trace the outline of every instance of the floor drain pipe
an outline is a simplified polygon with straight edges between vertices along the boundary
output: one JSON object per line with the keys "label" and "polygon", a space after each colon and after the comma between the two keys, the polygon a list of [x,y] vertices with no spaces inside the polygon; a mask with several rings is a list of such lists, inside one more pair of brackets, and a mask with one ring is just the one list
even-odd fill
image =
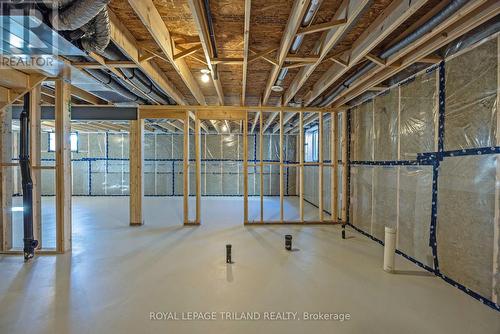
{"label": "floor drain pipe", "polygon": [[227,244],[226,247],[226,262],[227,264],[231,264],[232,263],[232,259],[231,248],[232,248],[231,244]]}
{"label": "floor drain pipe", "polygon": [[31,168],[29,158],[29,141],[30,135],[29,131],[30,97],[30,92],[24,95],[24,104],[23,109],[20,115],[20,146],[19,163],[21,171],[23,198],[23,205],[24,249],[24,260],[27,261],[33,257],[35,249],[38,245],[38,241],[34,240],[33,229],[33,219],[32,202],[33,204],[32,191],[33,185],[31,175]]}
{"label": "floor drain pipe", "polygon": [[396,233],[396,228],[392,227],[387,227],[386,225],[385,230],[384,255],[384,261],[383,268],[385,272],[393,273],[395,268],[395,255]]}

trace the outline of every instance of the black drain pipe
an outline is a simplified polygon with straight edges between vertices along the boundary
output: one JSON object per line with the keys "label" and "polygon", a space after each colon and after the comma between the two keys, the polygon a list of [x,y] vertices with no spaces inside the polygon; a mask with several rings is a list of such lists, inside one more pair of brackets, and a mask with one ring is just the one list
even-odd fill
{"label": "black drain pipe", "polygon": [[24,94],[24,106],[20,116],[20,145],[19,162],[21,171],[23,198],[23,205],[24,249],[24,260],[27,261],[33,257],[35,249],[38,245],[38,241],[34,240],[33,229],[33,219],[32,202],[33,204],[32,192],[33,184],[31,176],[31,169],[29,157],[29,140],[30,136],[29,129],[30,105],[30,93]]}

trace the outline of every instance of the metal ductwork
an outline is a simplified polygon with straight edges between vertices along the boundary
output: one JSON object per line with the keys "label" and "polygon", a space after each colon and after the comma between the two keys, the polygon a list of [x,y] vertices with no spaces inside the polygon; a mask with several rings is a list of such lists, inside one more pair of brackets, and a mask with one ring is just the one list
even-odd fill
{"label": "metal ductwork", "polygon": [[[131,83],[142,91],[142,92],[155,101],[161,104],[175,104],[175,102],[173,101],[164,93],[145,75],[138,69],[122,68],[120,70]],[[104,57],[110,60],[125,60],[125,58],[121,52],[117,48],[111,45],[103,52]]]}
{"label": "metal ductwork", "polygon": [[[445,8],[431,18],[425,23],[405,38],[381,53],[378,57],[385,59],[396,53],[429,32],[444,21],[451,15],[460,9],[469,0],[452,0]],[[319,98],[312,102],[312,106],[324,107],[330,104],[334,99],[337,96],[354,82],[373,68],[377,66],[375,63],[369,63],[361,68],[361,69],[352,76],[346,80],[339,86],[332,90],[322,98]]]}
{"label": "metal ductwork", "polygon": [[53,27],[57,30],[75,30],[80,28],[91,21],[99,13],[104,9],[105,9],[110,0],[75,0],[71,1],[67,0],[56,0],[59,10],[53,12],[50,18],[50,21]]}
{"label": "metal ductwork", "polygon": [[96,52],[102,54],[108,45],[110,41],[110,25],[108,12],[106,8],[104,8],[90,21],[80,28],[85,33],[81,39],[80,42],[83,49],[88,52]]}
{"label": "metal ductwork", "polygon": [[128,89],[124,87],[121,83],[114,79],[112,75],[101,70],[95,69],[85,69],[91,76],[111,89],[115,92],[119,94],[133,102],[140,104],[147,104],[147,101],[133,93]]}

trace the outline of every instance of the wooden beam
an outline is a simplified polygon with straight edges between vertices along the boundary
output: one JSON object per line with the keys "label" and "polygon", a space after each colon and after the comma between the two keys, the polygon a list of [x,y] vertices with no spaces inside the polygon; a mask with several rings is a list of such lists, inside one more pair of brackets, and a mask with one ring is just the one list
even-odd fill
{"label": "wooden beam", "polygon": [[[468,2],[456,12],[431,31],[412,44],[386,59],[387,67],[377,67],[369,71],[363,77],[365,80],[354,81],[348,88],[333,99],[332,103],[336,106],[341,106],[364,92],[371,87],[375,86],[428,55],[483,23],[492,18],[500,13],[500,7],[497,2],[490,0],[477,0]],[[389,66],[394,63],[398,63],[397,67]]]}
{"label": "wooden beam", "polygon": [[284,31],[282,37],[278,51],[276,60],[277,64],[272,70],[269,76],[263,95],[262,104],[266,105],[269,99],[271,92],[271,88],[275,83],[279,73],[283,65],[299,28],[304,15],[307,10],[310,0],[296,0],[293,5]]}
{"label": "wooden beam", "polygon": [[4,166],[0,167],[0,222],[0,250],[3,252],[10,250],[13,246],[12,237],[12,196],[14,192],[13,173],[13,169],[18,167],[11,167],[4,165],[11,163],[12,157],[12,112],[8,106],[5,109],[0,111],[0,161]]}
{"label": "wooden beam", "polygon": [[279,138],[279,184],[280,208],[280,222],[284,222],[284,151],[284,130],[283,121],[284,115],[283,110],[280,110],[279,115],[279,125],[280,129]]}
{"label": "wooden beam", "polygon": [[189,140],[189,132],[190,128],[189,126],[190,118],[187,112],[186,112],[184,120],[183,148],[183,217],[184,225],[189,225],[189,186],[190,182],[189,181],[189,147],[190,149]]}
{"label": "wooden beam", "polygon": [[303,122],[304,116],[301,111],[299,114],[299,212],[300,220],[304,222],[304,127]]}
{"label": "wooden beam", "polygon": [[194,139],[195,143],[195,180],[196,202],[196,214],[195,223],[200,225],[201,221],[201,151],[200,146],[201,142],[200,123],[200,119],[195,116]]}
{"label": "wooden beam", "polygon": [[143,201],[144,193],[143,170],[144,146],[143,148],[144,138],[144,120],[139,120],[128,121],[130,125],[129,134],[129,143],[130,147],[129,151],[130,165],[129,187],[130,191],[130,226],[138,226],[143,225],[144,221],[143,214]]}
{"label": "wooden beam", "polygon": [[323,113],[317,116],[319,120],[318,129],[318,163],[319,161],[318,168],[318,206],[319,222],[323,222],[324,218],[323,205],[323,176],[323,136],[324,131],[323,130]]}
{"label": "wooden beam", "polygon": [[328,108],[306,107],[308,108],[300,107],[295,107],[285,106],[281,107],[265,106],[209,106],[195,105],[191,106],[183,105],[140,105],[141,112],[143,110],[150,110],[154,111],[163,110],[169,110],[184,111],[188,110],[193,111],[210,111],[214,112],[225,111],[233,112],[242,111],[249,112],[258,111],[262,111],[270,113],[275,112],[279,112],[281,109],[285,112],[293,112],[293,113],[301,111],[304,112],[314,112],[316,113],[336,111]]}
{"label": "wooden beam", "polygon": [[263,118],[262,111],[261,111],[257,113],[259,114],[259,120],[260,124],[259,129],[259,157],[260,163],[259,161],[260,177],[260,222],[262,223],[264,220],[264,172],[264,168],[263,157],[264,159],[263,150],[263,130],[262,132],[263,124]]}
{"label": "wooden beam", "polygon": [[204,4],[201,0],[188,0],[189,7],[197,29],[200,40],[210,72],[211,72],[212,80],[218,96],[218,101],[220,105],[224,105],[224,94],[222,88],[218,71],[217,66],[212,65],[211,61],[215,56],[213,52],[214,47],[211,41],[208,26],[206,19],[206,15],[205,11]]}
{"label": "wooden beam", "polygon": [[178,53],[173,56],[173,60],[176,61],[185,57],[193,54],[202,49],[202,48],[201,44],[200,44],[184,50],[179,53]]}
{"label": "wooden beam", "polygon": [[200,110],[196,112],[196,113],[199,119],[208,120],[244,120],[247,116],[248,113],[244,111],[236,111],[238,110],[230,111],[223,111],[225,110],[219,111],[214,111]]}
{"label": "wooden beam", "polygon": [[369,60],[379,66],[385,67],[386,65],[386,61],[377,56],[369,53],[365,55],[365,58]]}
{"label": "wooden beam", "polygon": [[173,40],[170,35],[170,33],[161,16],[154,4],[152,0],[128,0],[129,3],[150,33],[155,41],[190,91],[199,104],[206,104],[205,98],[201,90],[193,76],[188,66],[183,58],[186,54],[191,54],[199,49],[198,45],[195,50],[189,49],[176,56],[174,54],[174,49]]}
{"label": "wooden beam", "polygon": [[298,30],[297,35],[303,35],[310,34],[327,30],[330,30],[339,26],[340,25],[344,25],[347,23],[347,19],[343,18],[344,19],[338,19],[323,23],[310,26],[309,27],[301,28]]}
{"label": "wooden beam", "polygon": [[344,60],[337,56],[338,57],[330,57],[329,60],[333,61],[333,62],[338,64],[343,67],[348,67],[349,65],[349,60]]}
{"label": "wooden beam", "polygon": [[336,12],[332,20],[338,20],[347,19],[346,23],[323,32],[321,36],[317,41],[314,46],[312,54],[320,57],[315,63],[302,67],[284,94],[283,102],[285,105],[293,99],[293,98],[305,83],[317,67],[324,59],[332,48],[339,42],[348,29],[365,11],[373,2],[369,0],[344,0]]}
{"label": "wooden beam", "polygon": [[298,63],[296,62],[305,63],[313,63],[317,61],[318,61],[319,57],[317,56],[308,56],[308,57],[292,55],[288,55],[285,59],[285,62],[289,62]]}
{"label": "wooden beam", "polygon": [[248,115],[246,112],[243,122],[243,170],[244,200],[244,223],[248,223]]}
{"label": "wooden beam", "polygon": [[347,115],[348,111],[344,111],[342,114],[342,136],[341,140],[342,150],[342,198],[341,217],[343,224],[347,224],[347,204],[349,199],[347,195],[348,191],[348,144],[347,140],[348,136]]}
{"label": "wooden beam", "polygon": [[330,153],[332,166],[330,179],[331,183],[330,187],[331,189],[331,218],[334,222],[338,220],[338,113],[331,113],[330,124]]}
{"label": "wooden beam", "polygon": [[[247,74],[247,70],[249,59],[249,47],[250,29],[251,7],[251,0],[245,0],[244,24],[244,36],[243,57],[244,59],[242,73],[243,71],[242,82],[242,90],[240,102],[241,105],[245,105],[246,89]],[[253,129],[252,132],[253,134]]]}
{"label": "wooden beam", "polygon": [[298,68],[306,66],[312,63],[310,62],[297,62],[295,63],[287,64],[283,65],[283,68],[291,69],[292,68]]}
{"label": "wooden beam", "polygon": [[63,253],[71,249],[72,239],[72,213],[71,154],[70,131],[71,133],[71,96],[70,69],[66,66],[62,71],[61,77],[55,81],[55,93],[56,97],[55,114],[55,142],[56,150],[55,154],[56,174],[56,241],[56,245],[57,251]]}
{"label": "wooden beam", "polygon": [[[26,93],[46,79],[46,76],[38,73],[24,74],[23,72],[16,70],[4,69],[0,69],[0,92],[0,113],[2,109],[12,104]],[[14,82],[14,80],[19,80],[19,82]]]}
{"label": "wooden beam", "polygon": [[[32,89],[30,93],[30,104],[29,127],[30,139],[29,154],[31,166],[41,166],[41,83]],[[42,221],[41,198],[42,188],[41,169],[33,169],[31,174],[32,178],[32,202],[33,224],[33,235],[35,240],[38,240],[38,245],[37,249],[41,249],[43,247],[42,242]]]}
{"label": "wooden beam", "polygon": [[210,60],[213,65],[225,64],[228,65],[242,65],[244,61],[244,58],[214,58]]}
{"label": "wooden beam", "polygon": [[[305,97],[305,104],[308,105],[329,87],[338,80],[354,66],[360,62],[365,57],[378,64],[385,66],[385,61],[377,62],[379,58],[370,56],[370,52],[414,13],[424,5],[429,0],[404,1],[406,0],[395,0],[383,11],[361,35],[354,43],[348,55],[349,61],[347,65],[343,64],[333,64],[320,78],[313,86],[311,90]],[[299,90],[293,90],[286,96],[285,101],[290,97],[292,93],[294,94]]]}
{"label": "wooden beam", "polygon": [[[275,48],[269,48],[263,51],[260,51],[260,52],[249,48],[249,51],[254,54],[248,58],[248,63],[254,62],[255,61],[277,50],[277,48],[273,47]],[[275,64],[275,63],[276,62],[272,63]]]}
{"label": "wooden beam", "polygon": [[137,64],[131,61],[110,61],[104,60],[103,63],[97,62],[72,62],[71,65],[79,69],[96,69],[117,68],[138,68]]}

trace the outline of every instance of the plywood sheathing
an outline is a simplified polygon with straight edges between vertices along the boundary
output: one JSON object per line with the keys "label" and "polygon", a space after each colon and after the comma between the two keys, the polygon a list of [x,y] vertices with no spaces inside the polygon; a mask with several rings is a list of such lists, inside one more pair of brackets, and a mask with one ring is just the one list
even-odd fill
{"label": "plywood sheathing", "polygon": [[[139,44],[139,46],[157,52],[158,54],[162,54],[161,50],[156,43],[140,19],[135,13],[129,4],[127,0],[112,0],[109,5],[109,7],[116,15],[119,20],[123,22]],[[171,64],[159,58],[155,58],[149,61],[156,63],[182,94],[189,104],[197,104],[196,101],[189,90]],[[157,2],[167,2],[165,1],[154,1],[155,5],[162,15],[163,18],[167,17],[164,13],[160,11],[161,6],[158,5]],[[190,22],[186,22],[185,18],[177,18],[183,21],[188,28]],[[174,7],[179,1],[167,1]],[[169,13],[174,13],[178,12],[177,7]],[[166,26],[170,29],[169,25]]]}
{"label": "plywood sheathing", "polygon": [[[277,0],[252,0],[250,27],[250,37],[249,48],[258,52],[273,48],[278,48],[281,40],[282,34],[287,22],[293,2],[290,0],[283,1]],[[264,91],[269,74],[273,66],[262,58],[248,64],[247,93],[247,105],[258,105],[260,98]],[[276,59],[276,52],[273,52],[268,55],[271,59]],[[270,99],[269,105],[275,105],[277,101],[276,99]],[[253,54],[250,51],[250,58]]]}
{"label": "plywood sheathing", "polygon": [[[244,38],[243,39],[244,23],[244,12],[245,0],[223,0],[221,1],[210,1],[210,7],[215,37],[217,53],[218,58],[243,58]],[[225,105],[239,105],[242,86],[242,64],[219,64],[218,70],[225,98]]]}

